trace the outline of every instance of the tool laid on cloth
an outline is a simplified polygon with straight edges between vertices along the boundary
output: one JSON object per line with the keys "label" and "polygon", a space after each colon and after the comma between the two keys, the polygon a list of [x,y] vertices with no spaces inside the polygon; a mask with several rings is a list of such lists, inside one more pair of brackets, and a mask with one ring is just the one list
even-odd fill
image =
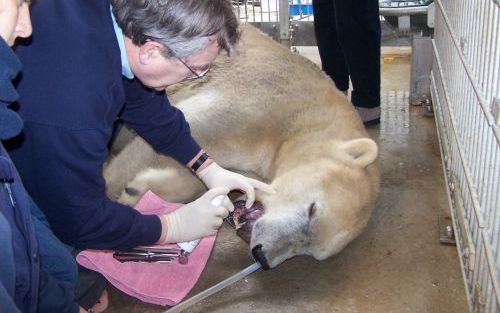
{"label": "tool laid on cloth", "polygon": [[[120,262],[113,255],[115,251],[105,250],[86,250],[79,253],[76,258],[78,263],[91,270],[101,273],[114,287],[123,292],[142,301],[163,306],[173,306],[182,301],[196,283],[205,267],[214,246],[216,235],[203,238],[189,256],[189,262],[182,264],[175,258],[167,264],[155,262]],[[160,198],[149,190],[134,207],[143,214],[166,214],[182,206],[181,204],[167,202]],[[174,244],[156,246],[142,246],[141,249],[151,252],[164,253],[170,249],[180,254],[181,248]]]}
{"label": "tool laid on cloth", "polygon": [[262,268],[261,264],[257,260],[256,262],[234,275],[201,292],[194,296],[188,299],[165,311],[162,313],[176,313],[186,309],[191,306],[208,297],[227,287],[251,274],[256,271]]}
{"label": "tool laid on cloth", "polygon": [[153,263],[151,262],[162,263],[169,263],[176,259],[180,264],[187,264],[188,261],[187,256],[182,249],[172,247],[159,248],[161,247],[138,247],[130,250],[124,251],[115,251],[112,257],[121,262],[146,262]]}
{"label": "tool laid on cloth", "polygon": [[[181,264],[188,264],[188,257],[200,243],[201,239],[196,239],[191,241],[176,243],[180,248],[167,247],[163,248],[146,246],[133,248],[133,249],[125,251],[116,251],[113,253],[113,257],[120,262],[131,262],[164,263],[169,263],[176,259]],[[210,205],[217,206],[223,206],[225,195],[220,195],[213,198]]]}
{"label": "tool laid on cloth", "polygon": [[[201,239],[196,239],[186,242],[180,242],[176,244],[183,249],[183,253],[182,254],[187,257],[198,245]],[[224,200],[226,196],[224,195],[220,195],[215,197],[211,200],[211,205],[216,206],[222,206],[224,202]]]}

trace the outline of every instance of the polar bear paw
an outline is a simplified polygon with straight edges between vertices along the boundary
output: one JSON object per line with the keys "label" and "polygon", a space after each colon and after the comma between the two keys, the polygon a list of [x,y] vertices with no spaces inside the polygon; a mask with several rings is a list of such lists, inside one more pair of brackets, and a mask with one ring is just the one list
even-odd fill
{"label": "polar bear paw", "polygon": [[169,182],[176,178],[175,170],[171,169],[161,169],[149,168],[138,173],[134,179],[130,181],[122,192],[118,200],[118,202],[129,205],[135,205],[144,194],[149,190],[153,191],[156,194],[168,194],[168,190],[161,190],[163,185],[165,189],[169,184]]}
{"label": "polar bear paw", "polygon": [[204,190],[204,185],[198,180],[191,173],[186,170],[182,171],[172,168],[149,168],[138,173],[134,179],[128,183],[118,200],[118,202],[129,205],[135,205],[146,192],[150,190],[158,196],[168,201],[175,202],[180,202],[184,203],[192,199],[197,195]]}

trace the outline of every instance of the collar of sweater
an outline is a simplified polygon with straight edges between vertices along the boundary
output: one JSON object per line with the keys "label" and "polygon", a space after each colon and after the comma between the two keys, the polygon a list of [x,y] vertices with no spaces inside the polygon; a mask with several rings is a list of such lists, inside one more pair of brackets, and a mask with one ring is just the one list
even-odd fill
{"label": "collar of sweater", "polygon": [[23,125],[22,119],[20,117],[17,113],[8,108],[10,104],[18,99],[18,95],[12,83],[12,79],[17,75],[21,68],[21,62],[4,40],[0,36],[0,138],[2,140],[11,138],[18,134],[22,129]]}
{"label": "collar of sweater", "polygon": [[14,79],[21,69],[21,63],[17,56],[15,55],[13,51],[1,37],[0,39],[0,101],[4,102],[9,103],[16,101],[18,97],[18,95],[12,83],[12,79]]}

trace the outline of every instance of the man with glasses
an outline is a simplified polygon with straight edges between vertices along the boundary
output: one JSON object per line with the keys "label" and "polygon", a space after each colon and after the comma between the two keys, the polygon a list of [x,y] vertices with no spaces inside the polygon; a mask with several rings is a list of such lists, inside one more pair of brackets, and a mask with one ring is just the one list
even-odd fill
{"label": "man with glasses", "polygon": [[210,68],[210,65],[205,66],[205,67],[200,69],[196,69],[196,70],[190,67],[186,62],[179,58],[179,61],[193,74],[187,77],[189,79],[194,79],[201,78],[206,75]]}
{"label": "man with glasses", "polygon": [[322,68],[333,81],[338,89],[347,95],[350,81],[352,83],[351,100],[365,126],[380,124],[380,90],[381,78],[380,67],[381,29],[379,15],[379,5],[377,0],[313,0],[314,24],[316,37]]}
{"label": "man with glasses", "polygon": [[[238,21],[233,12],[230,0],[77,0],[73,1],[43,0],[32,5],[33,39],[31,43],[18,49],[18,54],[24,66],[22,78],[19,82],[19,111],[25,122],[24,139],[12,145],[11,155],[23,177],[27,189],[44,212],[55,234],[64,242],[80,249],[125,249],[140,245],[186,241],[214,234],[232,207],[230,203],[213,207],[210,203],[215,196],[237,189],[247,192],[247,207],[255,200],[255,189],[272,192],[268,185],[221,168],[205,153],[191,136],[189,126],[181,112],[170,104],[164,92],[166,87],[188,78],[199,78],[205,75],[221,49],[230,54],[239,40]],[[108,156],[108,145],[112,136],[113,126],[117,119],[129,125],[158,151],[171,156],[190,168],[211,190],[198,199],[167,215],[142,215],[130,207],[115,202],[107,197],[102,171],[103,165]]]}

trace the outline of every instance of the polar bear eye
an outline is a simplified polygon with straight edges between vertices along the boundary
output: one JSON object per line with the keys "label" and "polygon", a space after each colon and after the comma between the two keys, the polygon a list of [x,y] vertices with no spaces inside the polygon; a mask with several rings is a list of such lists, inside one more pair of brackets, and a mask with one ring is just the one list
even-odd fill
{"label": "polar bear eye", "polygon": [[308,209],[308,213],[309,219],[313,217],[313,216],[316,212],[316,205],[313,201],[313,204],[312,202]]}

